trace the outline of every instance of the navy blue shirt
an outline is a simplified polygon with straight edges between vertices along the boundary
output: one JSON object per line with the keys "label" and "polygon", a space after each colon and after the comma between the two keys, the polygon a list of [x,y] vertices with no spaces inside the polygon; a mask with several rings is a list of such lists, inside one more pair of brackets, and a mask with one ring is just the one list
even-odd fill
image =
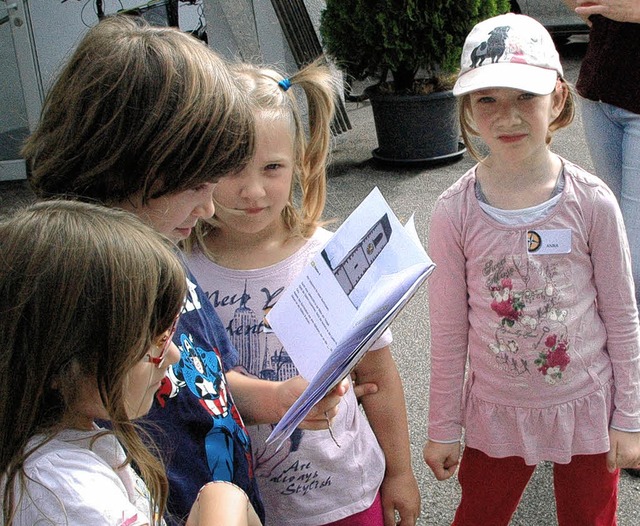
{"label": "navy blue shirt", "polygon": [[170,368],[157,394],[151,410],[141,423],[151,435],[165,462],[170,485],[167,519],[168,524],[181,524],[188,515],[200,488],[210,480],[224,480],[233,482],[246,492],[258,515],[264,523],[264,509],[254,476],[249,436],[228,390],[225,373],[238,363],[238,353],[229,340],[222,324],[213,307],[191,273],[187,271],[189,290],[173,341],[180,349],[181,359]]}

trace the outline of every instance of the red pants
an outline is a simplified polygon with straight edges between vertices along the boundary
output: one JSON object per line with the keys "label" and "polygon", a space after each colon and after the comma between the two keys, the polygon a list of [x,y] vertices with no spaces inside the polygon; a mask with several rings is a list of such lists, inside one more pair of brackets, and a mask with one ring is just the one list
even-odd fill
{"label": "red pants", "polygon": [[384,516],[381,501],[380,493],[378,492],[372,504],[368,509],[332,523],[323,526],[384,526]]}
{"label": "red pants", "polygon": [[[465,447],[461,461],[458,476],[462,489],[462,497],[452,526],[507,526],[519,503],[525,488],[536,467],[526,465],[521,457],[493,458],[473,448]],[[559,526],[616,526],[616,518],[619,470],[613,473],[606,471],[606,454],[574,456],[569,464],[554,464],[553,471],[555,499]]]}

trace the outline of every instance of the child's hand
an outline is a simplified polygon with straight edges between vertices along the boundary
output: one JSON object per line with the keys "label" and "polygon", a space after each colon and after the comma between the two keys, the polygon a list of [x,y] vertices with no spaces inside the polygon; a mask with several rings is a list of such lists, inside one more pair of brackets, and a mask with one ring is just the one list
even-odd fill
{"label": "child's hand", "polygon": [[360,398],[370,394],[374,394],[378,392],[378,385],[374,383],[359,383],[357,373],[355,369],[350,373],[351,380],[356,398],[360,401]]}
{"label": "child's hand", "polygon": [[[420,514],[421,502],[421,498],[417,482],[410,466],[405,470],[399,474],[386,473],[381,486],[380,490],[384,514],[384,521],[385,526],[415,526],[417,520]],[[400,520],[396,523],[396,514],[399,515]]]}
{"label": "child's hand", "polygon": [[607,455],[607,469],[611,472],[618,468],[640,468],[640,432],[625,432],[614,429],[609,429],[610,445],[610,449]]}
{"label": "child's hand", "polygon": [[[349,380],[346,378],[341,382],[314,406],[303,421],[298,427],[302,429],[317,430],[328,429],[330,421],[338,414],[338,405],[344,395],[349,389]],[[282,410],[283,415],[308,386],[308,382],[300,376],[296,376],[280,384],[278,396]]]}
{"label": "child's hand", "polygon": [[455,472],[459,463],[460,453],[460,443],[439,443],[429,440],[424,447],[423,454],[424,459],[438,480],[445,480],[451,477]]}

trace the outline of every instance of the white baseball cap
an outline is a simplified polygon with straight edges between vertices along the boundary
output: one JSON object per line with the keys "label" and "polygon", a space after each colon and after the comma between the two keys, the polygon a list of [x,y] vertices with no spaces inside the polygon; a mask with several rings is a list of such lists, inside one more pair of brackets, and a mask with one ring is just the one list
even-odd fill
{"label": "white baseball cap", "polygon": [[482,89],[500,87],[517,89],[541,95],[549,94],[555,89],[557,77],[564,75],[558,52],[548,31],[536,20],[524,15],[509,13],[485,20],[477,24],[466,38],[461,59],[461,69],[453,90],[454,95],[462,95]]}

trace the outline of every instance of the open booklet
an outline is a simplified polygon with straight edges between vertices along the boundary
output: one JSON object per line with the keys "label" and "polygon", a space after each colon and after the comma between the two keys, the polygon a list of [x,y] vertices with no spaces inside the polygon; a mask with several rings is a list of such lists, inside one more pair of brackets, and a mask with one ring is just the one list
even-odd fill
{"label": "open booklet", "polygon": [[313,406],[350,373],[364,354],[379,337],[424,282],[435,267],[419,240],[412,216],[405,226],[401,224],[376,187],[341,225],[326,245],[287,288],[267,316],[267,322],[278,337],[298,370],[311,383],[274,428],[266,442],[281,445],[302,421]]}

